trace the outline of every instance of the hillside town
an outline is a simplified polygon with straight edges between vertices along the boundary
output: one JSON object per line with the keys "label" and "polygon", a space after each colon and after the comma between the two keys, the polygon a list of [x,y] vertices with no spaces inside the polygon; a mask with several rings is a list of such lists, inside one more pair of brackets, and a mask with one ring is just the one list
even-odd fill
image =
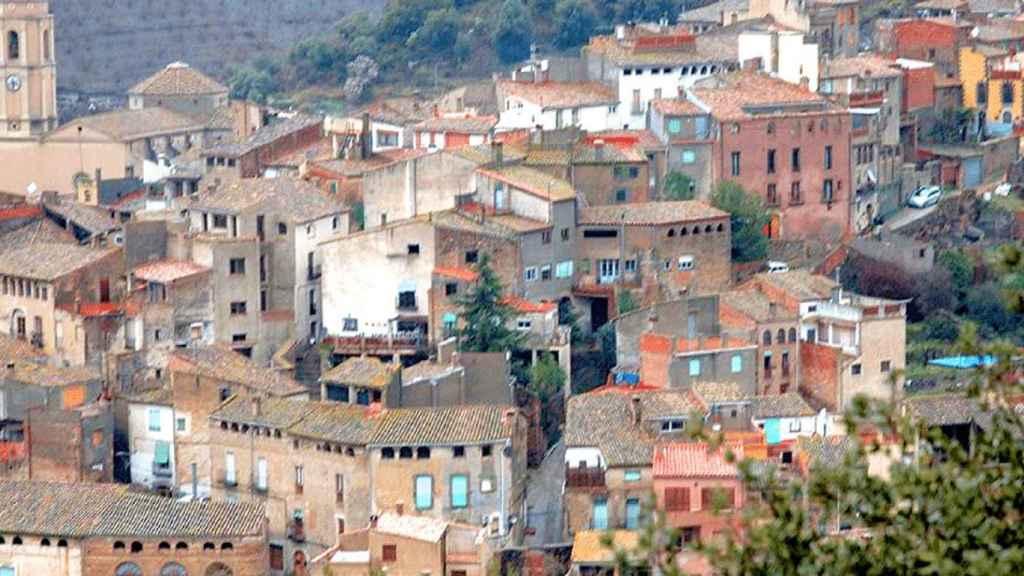
{"label": "hillside town", "polygon": [[[751,479],[769,477],[807,487],[872,444],[859,476],[866,482],[889,482],[932,456],[928,438],[852,426],[851,419],[873,401],[972,454],[1001,419],[968,396],[974,371],[1003,363],[959,348],[965,337],[1024,346],[1023,286],[1024,192],[1024,12],[1017,1],[921,0],[896,18],[867,0],[718,0],[646,21],[600,22],[578,48],[549,55],[540,47],[492,75],[440,91],[378,91],[341,111],[316,111],[239,96],[230,82],[177,59],[144,71],[111,109],[68,112],[59,91],[55,12],[46,0],[2,0],[0,4],[0,539],[0,576],[354,576],[615,575],[664,574],[665,555],[645,548],[655,527],[671,535],[670,574],[726,574],[703,547],[750,534],[748,518],[769,501]],[[868,508],[833,512],[804,505],[810,530],[832,541],[872,540]]]}

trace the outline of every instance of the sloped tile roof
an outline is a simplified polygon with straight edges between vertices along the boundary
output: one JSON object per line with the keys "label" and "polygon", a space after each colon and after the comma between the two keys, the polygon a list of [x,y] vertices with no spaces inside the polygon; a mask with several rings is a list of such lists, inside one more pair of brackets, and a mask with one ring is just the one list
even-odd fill
{"label": "sloped tile roof", "polygon": [[655,99],[651,101],[651,106],[662,114],[671,116],[694,115],[704,114],[704,111],[694,103],[684,98],[678,98],[670,99],[662,98],[660,99]]}
{"label": "sloped tile roof", "polygon": [[836,282],[825,276],[814,274],[805,270],[793,270],[782,273],[764,273],[756,275],[758,279],[787,293],[801,301],[824,299],[831,297],[833,288],[839,286]]}
{"label": "sloped tile roof", "polygon": [[95,536],[122,537],[226,537],[257,536],[263,533],[265,519],[263,507],[255,504],[199,501],[179,502],[172,499],[130,492],[126,485],[83,483],[68,484],[34,481],[0,481],[0,532],[77,538]]}
{"label": "sloped tile roof", "polygon": [[820,74],[821,78],[839,78],[852,76],[873,77],[896,77],[901,75],[902,71],[897,67],[895,59],[891,59],[875,54],[862,54],[857,56],[836,58],[828,62]]}
{"label": "sloped tile roof", "polygon": [[380,533],[430,542],[438,542],[448,529],[448,522],[438,519],[425,516],[402,515],[391,513],[384,513],[377,518],[376,531]]}
{"label": "sloped tile roof", "polygon": [[[711,110],[711,114],[720,120],[737,120],[751,117],[747,107],[795,106],[811,107],[815,113],[830,112],[842,112],[840,108],[831,103],[822,96],[796,84],[791,83],[756,72],[740,71],[723,76],[715,77],[712,87],[696,87],[691,91],[697,99]],[[785,110],[784,114],[793,114],[793,110]]]}
{"label": "sloped tile roof", "polygon": [[941,394],[909,397],[904,402],[910,415],[915,418],[919,419],[930,426],[941,426],[966,424],[977,420],[982,411],[977,400],[958,394]]}
{"label": "sloped tile roof", "polygon": [[45,358],[45,354],[33,346],[26,340],[17,339],[5,334],[0,334],[0,361],[6,362],[10,360],[28,360],[34,358]]}
{"label": "sloped tile roof", "polygon": [[558,304],[550,301],[535,302],[519,297],[509,295],[503,298],[503,302],[519,313],[546,313],[557,309]]}
{"label": "sloped tile roof", "polygon": [[73,233],[63,228],[48,218],[41,218],[3,234],[0,238],[0,251],[22,246],[40,243],[61,244],[79,244]]}
{"label": "sloped tile roof", "polygon": [[432,360],[424,360],[411,366],[402,369],[402,374],[403,386],[419,380],[427,380],[442,377],[454,372],[462,369],[460,365],[455,365],[442,363]]}
{"label": "sloped tile roof", "polygon": [[499,83],[499,91],[509,97],[516,97],[537,105],[544,109],[565,108],[574,108],[606,104],[610,105],[618,103],[618,96],[612,88],[597,82],[529,82],[502,80]]}
{"label": "sloped tile roof", "polygon": [[129,90],[129,94],[149,95],[185,96],[219,94],[228,92],[228,88],[197,70],[182,62],[174,62],[137,84]]}
{"label": "sloped tile roof", "polygon": [[472,269],[464,267],[443,267],[439,266],[434,269],[434,274],[442,277],[460,280],[466,282],[472,282],[476,281],[478,274]]}
{"label": "sloped tile roof", "polygon": [[104,210],[69,200],[60,200],[62,201],[45,204],[45,210],[75,224],[92,234],[100,234],[114,230],[119,227],[118,223]]}
{"label": "sloped tile roof", "polygon": [[805,454],[810,466],[820,466],[824,468],[834,468],[842,464],[847,453],[855,449],[858,441],[855,436],[814,436],[810,437],[802,436],[797,438],[797,446],[800,453]]}
{"label": "sloped tile roof", "polygon": [[[704,34],[696,37],[694,45],[676,50],[634,50],[634,43],[630,41],[620,42],[614,35],[592,36],[588,45],[583,48],[588,53],[601,54],[611,63],[620,67],[631,66],[669,66],[731,62],[737,59],[736,37],[722,34]],[[681,30],[684,34],[689,33]]]}
{"label": "sloped tile roof", "polygon": [[102,376],[98,368],[91,366],[79,366],[71,367],[55,366],[29,361],[31,357],[7,359],[15,365],[11,368],[6,368],[0,374],[0,378],[29,385],[48,387],[59,387],[101,381]]}
{"label": "sloped tile roof", "polygon": [[65,134],[74,135],[78,126],[105,134],[118,141],[125,142],[139,139],[150,136],[198,131],[207,127],[202,120],[176,111],[161,107],[150,107],[136,110],[121,110],[81,117],[69,122],[53,133],[54,137]]}
{"label": "sloped tile roof", "polygon": [[775,306],[773,313],[772,300],[762,293],[754,290],[733,290],[719,294],[720,306],[726,306],[756,322],[764,322],[777,320],[798,319],[797,311],[787,309],[780,305]]}
{"label": "sloped tile roof", "polygon": [[169,368],[175,371],[203,376],[244,386],[276,396],[285,396],[308,392],[305,388],[290,378],[268,368],[261,367],[251,360],[227,347],[220,345],[201,347],[174,351]]}
{"label": "sloped tile roof", "polygon": [[693,393],[704,405],[709,407],[714,404],[729,403],[750,402],[751,398],[748,394],[744,393],[738,384],[723,382],[697,382],[692,385],[691,389]]}
{"label": "sloped tile roof", "polygon": [[306,401],[275,397],[261,398],[258,402],[258,409],[252,400],[243,398],[235,395],[210,414],[210,418],[214,420],[265,427],[275,429],[285,429],[291,426],[303,418],[315,408],[316,404]]}
{"label": "sloped tile roof", "polygon": [[391,375],[397,368],[373,356],[350,357],[322,375],[321,380],[325,382],[347,384],[378,389],[382,390],[386,388],[391,379]]}
{"label": "sloped tile roof", "polygon": [[478,173],[540,198],[556,202],[575,198],[576,194],[571,184],[565,180],[535,169],[519,165],[507,166],[500,169],[477,169]]}
{"label": "sloped tile roof", "polygon": [[313,125],[319,125],[323,123],[323,119],[317,116],[298,114],[293,117],[274,121],[262,127],[250,136],[244,142],[221,144],[202,150],[203,156],[218,155],[233,157],[239,157]]}
{"label": "sloped tile roof", "polygon": [[416,125],[415,130],[419,131],[442,132],[448,132],[479,135],[489,133],[497,123],[498,119],[494,116],[470,116],[468,117],[441,117],[428,119]]}
{"label": "sloped tile roof", "polygon": [[406,408],[387,410],[377,416],[370,444],[375,445],[450,445],[495,442],[511,438],[514,419],[505,415],[507,408],[499,406],[463,406],[448,408]]}
{"label": "sloped tile roof", "polygon": [[312,403],[313,407],[304,417],[289,428],[288,432],[293,435],[351,445],[364,445],[370,440],[372,432],[376,423],[370,419],[371,410],[362,406],[332,402]]}
{"label": "sloped tile roof", "polygon": [[758,419],[804,417],[814,416],[816,412],[798,393],[790,392],[786,394],[757,396],[752,399],[754,411],[753,418]]}
{"label": "sloped tile roof", "polygon": [[141,280],[166,284],[201,273],[208,272],[209,268],[190,261],[174,260],[162,260],[145,264],[135,269],[132,276]]}
{"label": "sloped tile roof", "polygon": [[739,478],[739,472],[735,463],[728,462],[726,457],[727,451],[731,451],[738,462],[743,459],[743,447],[739,444],[723,446],[713,450],[704,442],[692,442],[688,443],[660,444],[655,451],[653,463],[653,476],[659,478]]}
{"label": "sloped tile roof", "polygon": [[256,178],[229,181],[218,188],[204,194],[191,205],[193,209],[205,211],[216,211],[236,213],[248,210],[260,210],[265,213],[273,213],[297,223],[303,223],[341,212],[345,210],[338,202],[329,198],[313,184],[304,180],[288,177]]}
{"label": "sloped tile roof", "polygon": [[640,533],[636,531],[624,530],[617,530],[611,531],[611,547],[605,546],[604,541],[609,532],[602,530],[583,530],[575,533],[570,561],[574,564],[591,565],[613,565],[616,561],[616,551],[630,552],[639,548],[640,542]]}
{"label": "sloped tile roof", "polygon": [[749,9],[749,0],[720,0],[710,4],[689,10],[684,11],[679,17],[679,22],[714,22],[720,24],[722,23],[722,13],[738,12],[743,13]]}
{"label": "sloped tile roof", "polygon": [[615,225],[622,224],[636,226],[652,226],[726,218],[729,214],[701,201],[685,201],[657,202],[580,207],[578,220],[580,225]]}
{"label": "sloped tile roof", "polygon": [[51,281],[94,263],[116,252],[118,249],[98,249],[65,243],[37,243],[21,246],[0,252],[0,274],[34,279]]}

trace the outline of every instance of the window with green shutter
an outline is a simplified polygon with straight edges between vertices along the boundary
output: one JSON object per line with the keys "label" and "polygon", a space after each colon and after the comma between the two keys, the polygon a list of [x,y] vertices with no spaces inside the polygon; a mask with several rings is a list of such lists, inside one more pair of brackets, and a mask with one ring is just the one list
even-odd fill
{"label": "window with green shutter", "polygon": [[468,506],[468,476],[460,474],[458,475],[452,475],[450,480],[451,508],[464,508]]}
{"label": "window with green shutter", "polygon": [[155,432],[160,432],[161,428],[160,419],[160,413],[159,409],[153,408],[148,409],[148,430]]}
{"label": "window with green shutter", "polygon": [[432,500],[432,477],[427,475],[419,475],[415,477],[415,492],[414,497],[417,510],[426,510],[431,509],[433,505]]}

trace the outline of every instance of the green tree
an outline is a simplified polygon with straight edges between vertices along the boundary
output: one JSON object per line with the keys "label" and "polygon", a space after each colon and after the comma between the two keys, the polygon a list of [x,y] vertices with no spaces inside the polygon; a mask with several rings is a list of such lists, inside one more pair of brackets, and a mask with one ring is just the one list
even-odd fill
{"label": "green tree", "polygon": [[338,23],[337,32],[341,44],[352,57],[360,55],[373,56],[377,49],[377,43],[376,39],[377,27],[369,13],[365,11],[357,11],[347,15]]}
{"label": "green tree", "polygon": [[381,44],[406,45],[410,36],[422,26],[430,11],[447,7],[448,2],[437,2],[433,0],[389,0],[383,11],[376,30],[378,40]]}
{"label": "green tree", "polygon": [[[966,391],[978,426],[971,437],[970,450],[940,429],[912,419],[893,406],[857,398],[845,418],[852,445],[840,462],[812,466],[810,478],[804,481],[783,479],[767,467],[741,463],[741,473],[748,489],[756,493],[748,508],[742,537],[726,533],[722,541],[695,546],[710,559],[716,574],[739,575],[926,574],[939,576],[968,574],[1013,575],[1024,565],[1024,528],[1019,519],[1024,490],[1024,421],[1011,400],[1021,389],[1014,374],[1016,347],[1004,342],[980,344],[977,334],[967,327],[961,335],[957,348],[962,354],[991,354],[999,360],[994,366],[977,370]],[[655,526],[654,536],[645,539],[637,556],[652,559],[666,576],[682,574],[676,565],[663,561],[672,549],[665,529]],[[886,476],[868,474],[868,458],[885,458],[891,465]],[[834,528],[848,523],[865,534],[835,535]],[[894,445],[879,443],[880,433],[893,440]],[[859,432],[874,431],[861,439]]]}
{"label": "green tree", "polygon": [[260,68],[255,65],[251,67],[244,67],[234,70],[229,79],[229,83],[232,99],[241,100],[246,100],[259,103],[266,103],[270,97],[279,91],[280,87],[274,75],[269,68]]}
{"label": "green tree", "polygon": [[300,42],[290,52],[288,58],[295,80],[301,84],[331,84],[343,81],[346,77],[346,66],[349,61],[348,55],[342,48],[324,40],[311,39]]}
{"label": "green tree", "polygon": [[566,375],[552,354],[542,352],[532,367],[530,373],[529,390],[536,395],[545,408],[541,413],[541,425],[549,444],[558,441],[562,412]]}
{"label": "green tree", "polygon": [[966,315],[980,324],[984,334],[992,336],[999,336],[1013,329],[1017,324],[1019,320],[1006,306],[1003,297],[1003,293],[995,283],[986,283],[974,287],[969,290],[965,300]]}
{"label": "green tree", "polygon": [[427,16],[422,26],[411,36],[410,41],[416,49],[431,55],[432,58],[441,59],[448,57],[452,54],[458,38],[461,20],[455,11],[450,9],[432,10]]}
{"label": "green tree", "polygon": [[508,64],[524,60],[530,56],[530,46],[533,40],[528,11],[521,0],[504,0],[499,11],[493,39],[499,60],[503,63]]}
{"label": "green tree", "polygon": [[763,231],[770,221],[769,215],[761,199],[745,190],[737,183],[730,181],[723,181],[717,185],[712,195],[712,205],[730,214],[732,238],[732,259],[737,262],[749,262],[763,259],[767,256],[768,240]]}
{"label": "green tree", "polygon": [[929,139],[933,142],[945,144],[952,144],[961,143],[967,140],[967,130],[971,122],[974,112],[969,109],[959,108],[961,109],[948,109],[944,110],[938,119],[933,125],[929,133]]}
{"label": "green tree", "polygon": [[663,195],[663,200],[670,201],[689,200],[693,200],[695,196],[694,189],[694,180],[689,176],[681,172],[671,171],[666,177]]}
{"label": "green tree", "polygon": [[555,10],[555,23],[557,31],[555,39],[556,46],[563,49],[578,47],[588,42],[596,24],[596,15],[590,3],[584,0],[559,0]]}
{"label": "green tree", "polygon": [[469,290],[468,294],[460,300],[460,318],[464,326],[459,335],[462,350],[482,352],[504,352],[519,349],[524,341],[523,333],[508,327],[515,315],[514,310],[504,301],[502,284],[490,264],[489,255],[483,253],[476,267],[478,280]]}
{"label": "green tree", "polygon": [[679,0],[618,0],[614,4],[615,18],[616,22],[657,22],[666,18],[670,24],[675,24],[682,10],[683,2]]}
{"label": "green tree", "polygon": [[950,272],[952,279],[952,287],[956,290],[959,295],[964,295],[974,282],[975,267],[972,259],[960,250],[947,250],[940,253],[937,259],[937,263]]}

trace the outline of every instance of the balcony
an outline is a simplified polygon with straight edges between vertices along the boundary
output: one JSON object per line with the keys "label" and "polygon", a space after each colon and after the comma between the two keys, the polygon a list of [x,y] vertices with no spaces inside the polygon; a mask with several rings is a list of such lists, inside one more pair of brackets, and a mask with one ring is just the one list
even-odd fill
{"label": "balcony", "polygon": [[288,524],[287,533],[288,539],[298,543],[305,542],[305,535],[303,521],[300,519],[294,519]]}
{"label": "balcony", "polygon": [[576,489],[592,489],[597,488],[602,489],[606,487],[605,478],[605,471],[601,468],[572,468],[567,466],[565,474],[566,480],[566,487]]}
{"label": "balcony", "polygon": [[418,308],[414,292],[400,292],[396,298],[396,309],[400,311],[410,311],[414,312],[418,310]]}

